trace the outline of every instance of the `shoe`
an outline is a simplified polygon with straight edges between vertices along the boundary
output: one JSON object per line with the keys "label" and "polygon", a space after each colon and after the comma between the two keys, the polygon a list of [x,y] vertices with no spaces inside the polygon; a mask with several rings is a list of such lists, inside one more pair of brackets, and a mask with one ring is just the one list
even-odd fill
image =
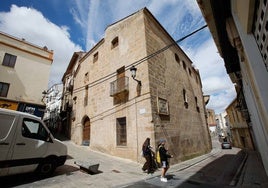
{"label": "shoe", "polygon": [[167,182],[167,178],[161,177],[160,181],[161,180],[163,182]]}

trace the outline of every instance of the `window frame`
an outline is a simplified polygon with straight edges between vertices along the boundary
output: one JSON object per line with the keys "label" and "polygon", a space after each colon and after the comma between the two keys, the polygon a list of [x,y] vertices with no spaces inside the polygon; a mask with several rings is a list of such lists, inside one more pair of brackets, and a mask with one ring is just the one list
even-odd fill
{"label": "window frame", "polygon": [[176,62],[180,64],[180,59],[177,53],[175,53],[175,56],[174,54]]}
{"label": "window frame", "polygon": [[97,52],[93,54],[93,63],[94,63],[98,61],[99,53]]}
{"label": "window frame", "polygon": [[188,101],[186,89],[183,89],[183,95],[184,105],[187,110],[188,108],[189,104],[188,106]]}
{"label": "window frame", "polygon": [[195,95],[195,99],[196,107],[197,112],[200,112],[200,109],[198,105],[198,99]]}
{"label": "window frame", "polygon": [[118,36],[114,38],[111,42],[111,49],[116,48],[119,44],[119,40]]}
{"label": "window frame", "polygon": [[[0,97],[7,97],[9,91],[10,85],[9,83],[1,82],[0,83]],[[3,87],[6,86],[6,88]]]}
{"label": "window frame", "polygon": [[187,67],[186,68],[186,64],[185,61],[181,61],[183,62],[183,67],[185,71]]}
{"label": "window frame", "polygon": [[127,146],[127,126],[126,117],[119,117],[121,118],[116,118],[116,145],[119,146]]}
{"label": "window frame", "polygon": [[2,64],[4,66],[10,67],[14,68],[16,63],[17,56],[7,53],[5,53],[4,58]]}

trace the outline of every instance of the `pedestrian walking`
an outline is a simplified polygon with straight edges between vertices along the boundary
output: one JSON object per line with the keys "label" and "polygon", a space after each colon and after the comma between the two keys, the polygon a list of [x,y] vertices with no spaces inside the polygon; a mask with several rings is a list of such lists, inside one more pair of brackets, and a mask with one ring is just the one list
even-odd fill
{"label": "pedestrian walking", "polygon": [[167,182],[166,173],[169,168],[169,163],[168,159],[173,157],[173,156],[169,154],[167,149],[165,147],[166,141],[163,139],[161,139],[159,144],[158,146],[158,150],[160,158],[160,160],[162,168],[161,176],[160,180],[163,182]]}
{"label": "pedestrian walking", "polygon": [[152,148],[150,144],[150,138],[146,138],[146,139],[142,147],[142,149],[143,155],[146,161],[142,168],[143,171],[146,171],[147,170],[148,175],[149,173],[153,173],[154,171],[153,163],[154,161],[153,157]]}

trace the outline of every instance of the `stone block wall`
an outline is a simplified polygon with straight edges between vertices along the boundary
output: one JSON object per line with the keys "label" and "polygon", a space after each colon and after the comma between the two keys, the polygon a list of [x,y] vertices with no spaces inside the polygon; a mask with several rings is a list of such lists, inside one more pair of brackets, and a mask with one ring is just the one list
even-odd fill
{"label": "stone block wall", "polygon": [[[186,158],[208,152],[212,148],[209,144],[209,136],[204,113],[204,105],[200,79],[198,71],[193,68],[190,60],[182,50],[176,45],[161,53],[151,58],[148,58],[151,54],[168,45],[174,41],[155,19],[147,9],[143,9],[107,27],[104,38],[94,47],[79,61],[79,65],[76,71],[75,76],[73,97],[76,97],[76,101],[73,105],[75,119],[72,123],[72,138],[76,143],[81,144],[83,139],[83,119],[87,116],[90,120],[90,147],[95,150],[139,162],[142,145],[147,137],[151,138],[151,143],[155,148],[160,138],[165,138],[168,142],[168,146],[175,157],[173,163],[180,161]],[[123,75],[129,78],[127,97],[125,102],[114,103],[114,97],[110,97],[110,83],[117,79],[117,71],[123,67],[125,71]],[[116,118],[126,117],[126,130],[127,141],[125,146],[117,146]],[[165,99],[168,103],[169,115],[159,115],[158,110],[158,106],[159,102],[158,98]],[[139,97],[136,92],[137,82],[132,78],[129,68],[134,65],[137,69],[136,79],[140,80],[142,84]],[[186,109],[184,102],[183,90],[187,92],[188,108]],[[112,42],[117,40],[118,44],[114,47]],[[197,111],[195,98],[196,96],[199,112]],[[180,60],[174,58],[176,53]]]}

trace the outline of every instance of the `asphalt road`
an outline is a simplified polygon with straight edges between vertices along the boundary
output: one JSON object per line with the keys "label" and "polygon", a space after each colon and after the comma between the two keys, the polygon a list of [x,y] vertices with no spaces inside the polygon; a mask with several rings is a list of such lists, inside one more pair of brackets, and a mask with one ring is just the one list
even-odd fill
{"label": "asphalt road", "polygon": [[245,155],[242,151],[238,151],[237,147],[230,150],[222,150],[215,155],[199,163],[182,170],[176,171],[177,170],[168,171],[167,175],[168,183],[161,182],[159,177],[154,177],[144,180],[126,185],[121,187],[133,188],[144,187],[142,188],[156,187],[154,188],[161,187],[175,187],[181,188],[185,187],[190,188],[202,187],[206,188],[215,187],[234,187],[229,184],[231,184],[237,172],[237,171],[243,160]]}
{"label": "asphalt road", "polygon": [[[35,173],[31,173],[14,175],[0,178],[0,187],[74,187],[141,187],[203,187],[228,187],[232,181],[243,159],[243,154],[237,147],[230,150],[221,150],[218,142],[213,144],[216,149],[217,147],[219,151],[202,160],[184,168],[180,168],[180,169],[172,167],[167,174],[168,182],[166,183],[160,181],[159,175],[161,170],[160,168],[157,174],[152,176],[142,173],[141,166],[135,163],[131,163],[127,161],[123,162],[112,157],[105,156],[100,158],[102,155],[98,154],[94,157],[94,153],[90,152],[87,148],[74,146],[72,153],[70,153],[74,158],[69,158],[65,164],[57,169],[52,177],[43,179],[38,177]],[[72,162],[78,157],[89,157],[89,155],[93,158],[99,158],[102,167],[106,166],[100,174],[91,175],[83,172],[76,166]]]}

